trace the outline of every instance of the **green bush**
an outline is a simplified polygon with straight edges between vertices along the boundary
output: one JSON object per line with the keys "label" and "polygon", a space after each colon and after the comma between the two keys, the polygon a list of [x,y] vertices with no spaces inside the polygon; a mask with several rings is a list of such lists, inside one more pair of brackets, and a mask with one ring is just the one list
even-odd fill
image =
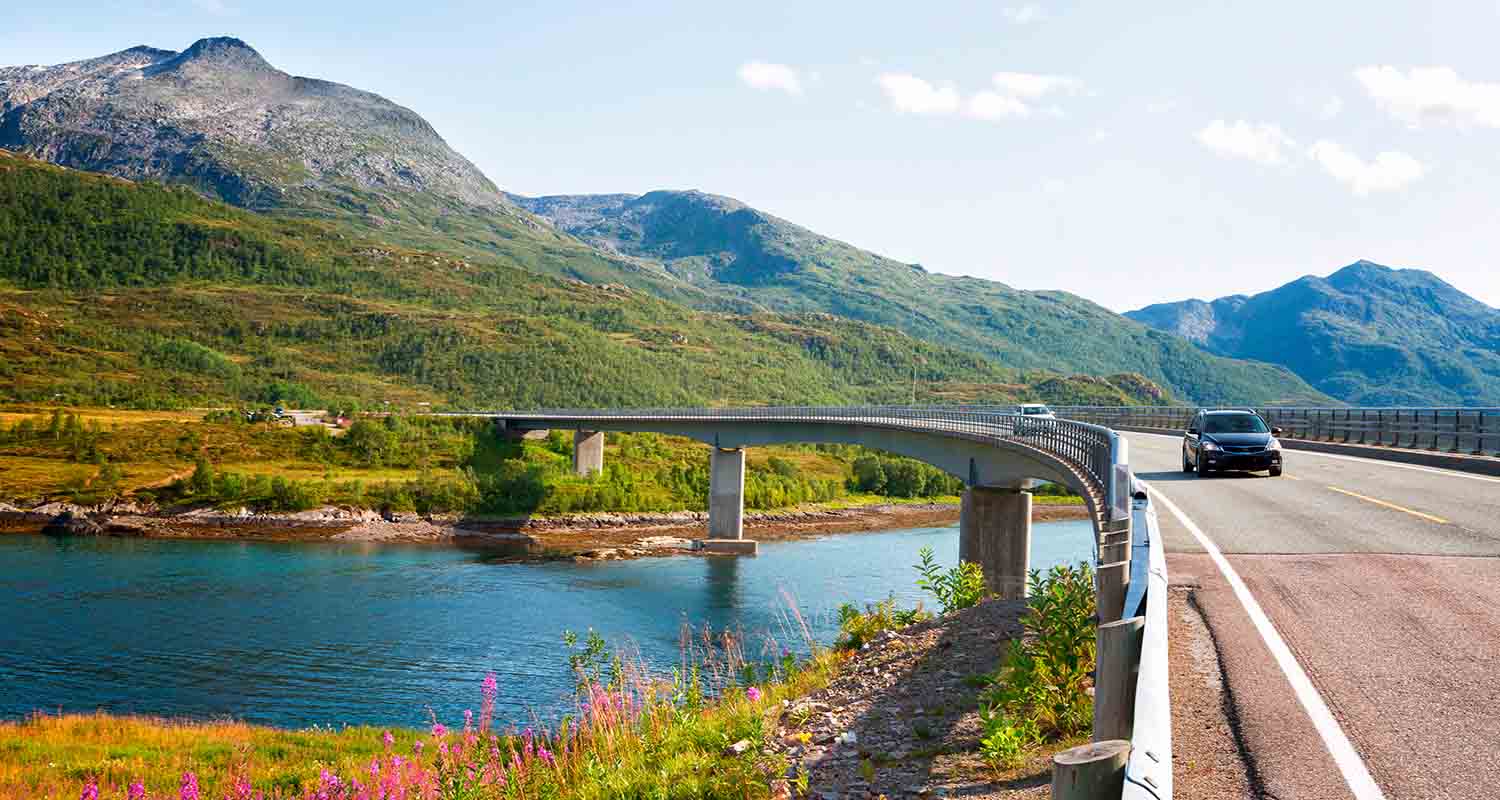
{"label": "green bush", "polygon": [[935,562],[933,549],[929,546],[919,549],[920,563],[914,567],[919,572],[918,587],[934,595],[944,614],[974,606],[989,596],[981,566],[972,562],[963,562],[945,571]]}
{"label": "green bush", "polygon": [[915,609],[903,610],[897,609],[894,597],[867,606],[863,613],[854,605],[846,602],[838,609],[840,632],[835,642],[835,648],[846,650],[858,650],[883,632],[889,630],[898,630],[916,622],[932,617],[919,606]]}
{"label": "green bush", "polygon": [[1010,642],[1008,653],[988,692],[981,697],[980,717],[984,728],[981,753],[997,768],[1017,767],[1031,746],[1080,735],[1092,730],[1093,701],[1088,692],[1095,663],[1095,625],[1096,601],[1093,572],[1085,562],[1075,567],[1057,566],[1044,575],[1034,570],[1027,579],[1030,592],[1027,612],[1022,619],[1025,635]]}

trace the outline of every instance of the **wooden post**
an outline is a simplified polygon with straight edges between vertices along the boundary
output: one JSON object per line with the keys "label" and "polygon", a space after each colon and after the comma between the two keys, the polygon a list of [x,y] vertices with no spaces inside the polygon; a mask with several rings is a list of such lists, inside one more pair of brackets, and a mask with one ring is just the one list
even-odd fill
{"label": "wooden post", "polygon": [[1143,615],[1098,625],[1096,636],[1096,658],[1093,738],[1094,742],[1130,738],[1134,715],[1134,700],[1145,621]]}
{"label": "wooden post", "polygon": [[1126,560],[1099,564],[1097,575],[1097,612],[1101,623],[1113,622],[1121,618],[1129,582],[1130,562]]}
{"label": "wooden post", "polygon": [[1053,756],[1053,773],[1051,796],[1054,800],[1115,800],[1123,793],[1125,770],[1131,750],[1130,742],[1123,740],[1111,740],[1090,743],[1059,752]]}

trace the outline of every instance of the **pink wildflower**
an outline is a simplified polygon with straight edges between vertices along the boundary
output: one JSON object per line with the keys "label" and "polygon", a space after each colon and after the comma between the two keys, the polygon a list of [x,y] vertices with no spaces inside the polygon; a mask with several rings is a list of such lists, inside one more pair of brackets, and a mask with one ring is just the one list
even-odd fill
{"label": "pink wildflower", "polygon": [[751,703],[759,702],[762,696],[761,692],[756,686],[750,686],[747,690],[747,697]]}
{"label": "pink wildflower", "polygon": [[197,777],[192,771],[183,773],[181,780],[179,796],[180,800],[200,800],[200,795]]}
{"label": "pink wildflower", "polygon": [[392,733],[388,730],[383,733],[382,739],[384,746],[387,751],[390,751],[394,745],[395,739]]}
{"label": "pink wildflower", "polygon": [[138,780],[131,783],[128,789],[128,800],[146,800],[146,791],[142,782]]}
{"label": "pink wildflower", "polygon": [[80,796],[80,800],[98,800],[99,796],[99,790],[96,778],[90,778],[83,788]]}
{"label": "pink wildflower", "polygon": [[550,767],[555,767],[555,760],[553,754],[547,749],[545,745],[539,744],[537,747],[537,757],[544,762]]}
{"label": "pink wildflower", "polygon": [[447,735],[447,730],[445,726],[440,723],[434,723],[431,730],[433,737],[441,739]]}
{"label": "pink wildflower", "polygon": [[424,745],[423,741],[419,740],[413,744],[414,753],[419,756],[422,752]]}

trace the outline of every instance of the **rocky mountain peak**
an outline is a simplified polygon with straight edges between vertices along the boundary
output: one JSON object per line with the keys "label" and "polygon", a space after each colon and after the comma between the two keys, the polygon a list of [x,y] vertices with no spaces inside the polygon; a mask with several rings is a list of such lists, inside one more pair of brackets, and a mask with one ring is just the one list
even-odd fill
{"label": "rocky mountain peak", "polygon": [[276,71],[255,49],[242,40],[231,37],[212,37],[201,39],[193,43],[188,49],[173,55],[157,64],[156,69],[165,70],[195,64],[213,68],[267,71]]}
{"label": "rocky mountain peak", "polygon": [[180,53],[141,45],[98,58],[47,67],[0,68],[0,146],[67,166],[131,178],[184,183],[237,205],[260,208],[294,204],[367,209],[376,217],[406,203],[455,203],[488,210],[508,205],[497,189],[473,164],[454,152],[421,116],[380,96],[332,82],[296,77],[275,68],[244,40],[225,36],[199,39]]}

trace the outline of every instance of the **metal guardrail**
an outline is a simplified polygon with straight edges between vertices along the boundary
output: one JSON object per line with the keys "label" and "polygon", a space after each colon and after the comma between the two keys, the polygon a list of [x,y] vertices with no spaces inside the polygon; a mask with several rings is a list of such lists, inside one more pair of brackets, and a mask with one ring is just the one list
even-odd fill
{"label": "metal guardrail", "polygon": [[1126,442],[1108,427],[1081,421],[1030,417],[988,407],[948,406],[872,406],[864,407],[788,407],[597,409],[555,409],[528,411],[441,412],[434,416],[482,416],[544,427],[586,428],[593,423],[823,423],[872,426],[926,432],[983,442],[1015,441],[1048,453],[1074,465],[1097,490],[1105,508],[1112,509],[1111,519],[1128,513],[1129,483],[1117,465],[1125,463]]}
{"label": "metal guardrail", "polygon": [[[1144,493],[1147,498],[1135,502],[1133,511],[1135,539],[1133,543],[1131,597],[1139,597],[1138,606],[1131,606],[1127,599],[1127,612],[1145,617],[1135,693],[1130,755],[1126,767],[1123,800],[1170,800],[1173,791],[1171,711],[1168,656],[1168,583],[1164,547],[1161,539],[1156,511],[1148,493],[1137,490],[1136,497]],[[1136,567],[1135,559],[1145,560],[1144,569]]]}
{"label": "metal guardrail", "polygon": [[[1240,407],[1257,411],[1271,426],[1283,428],[1283,438],[1413,449],[1452,454],[1500,455],[1500,408],[1423,408],[1401,407],[1356,408]],[[1198,407],[1099,407],[1077,406],[1055,408],[1056,413],[1064,417],[1111,427],[1138,427],[1180,431],[1186,427]]]}

